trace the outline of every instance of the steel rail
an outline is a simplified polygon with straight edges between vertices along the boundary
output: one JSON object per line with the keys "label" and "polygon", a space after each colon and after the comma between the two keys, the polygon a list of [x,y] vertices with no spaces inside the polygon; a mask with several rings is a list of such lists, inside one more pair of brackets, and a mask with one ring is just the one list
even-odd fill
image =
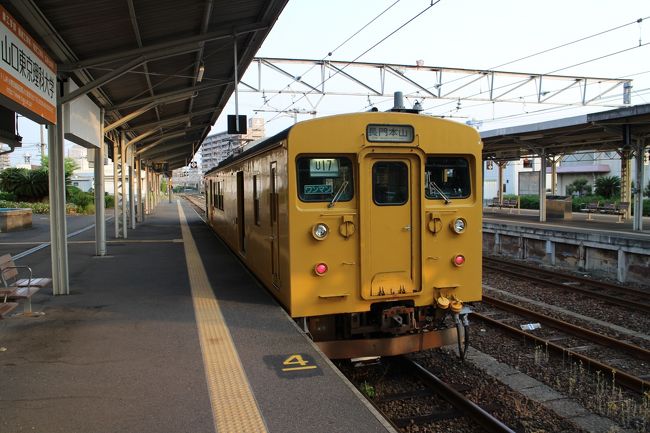
{"label": "steel rail", "polygon": [[593,359],[544,339],[523,331],[494,319],[490,318],[479,313],[473,312],[472,317],[521,337],[532,340],[537,343],[545,346],[561,354],[567,354],[571,357],[577,359],[609,376],[614,381],[637,393],[642,394],[650,389],[650,382],[616,369],[616,368]]}
{"label": "steel rail", "polygon": [[416,362],[405,357],[401,357],[397,360],[411,372],[413,372],[429,387],[443,398],[470,417],[484,429],[489,432],[496,433],[514,433],[513,430],[489,413],[457,391],[445,383],[428,370]]}
{"label": "steel rail", "polygon": [[623,286],[618,284],[595,280],[593,279],[555,271],[551,271],[535,266],[531,266],[516,262],[508,261],[500,258],[492,257],[483,257],[483,261],[497,263],[501,265],[506,265],[516,267],[528,271],[536,272],[556,278],[558,277],[588,285],[606,290],[620,291],[626,294],[635,295],[650,298],[650,291],[646,290],[637,289],[630,287]]}
{"label": "steel rail", "polygon": [[[524,272],[536,272],[536,269],[528,269],[519,271],[491,265],[483,263],[483,268],[492,270],[528,280],[557,287],[564,290],[575,291],[586,294],[593,298],[601,300],[618,306],[643,312],[650,313],[650,304],[636,302],[629,300],[622,299],[606,294],[596,292],[592,290],[560,283],[548,278],[558,278],[557,274],[551,274],[545,277],[532,275]],[[505,261],[504,264],[516,266]],[[568,280],[572,277],[566,277]],[[561,278],[565,278],[563,274]]]}
{"label": "steel rail", "polygon": [[612,347],[629,353],[641,360],[650,360],[650,350],[634,345],[625,342],[581,327],[528,309],[484,294],[481,301],[507,311],[530,318],[538,322],[557,328],[562,331],[591,341],[608,347]]}

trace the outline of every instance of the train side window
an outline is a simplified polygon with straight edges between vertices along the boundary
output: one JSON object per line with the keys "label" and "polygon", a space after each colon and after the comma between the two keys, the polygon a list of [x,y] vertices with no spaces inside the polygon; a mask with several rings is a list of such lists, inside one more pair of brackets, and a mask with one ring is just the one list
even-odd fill
{"label": "train side window", "polygon": [[408,168],[404,162],[396,161],[384,161],[382,162],[377,162],[373,165],[372,172],[373,188],[372,186],[373,201],[378,205],[402,205],[406,203],[409,195],[408,186],[409,177],[408,172]]}
{"label": "train side window", "polygon": [[216,207],[220,210],[224,210],[224,206],[223,185],[223,181],[220,181],[216,183],[216,201],[215,199]]}
{"label": "train side window", "polygon": [[425,196],[429,199],[460,198],[466,198],[470,196],[471,192],[471,183],[469,166],[469,162],[466,158],[460,157],[428,157],[425,166]]}
{"label": "train side window", "polygon": [[308,202],[344,202],[349,201],[353,198],[354,192],[354,185],[352,163],[349,157],[335,157],[329,156],[321,156],[299,157],[297,161],[298,183],[298,194],[301,201]]}
{"label": "train side window", "polygon": [[253,177],[253,203],[254,219],[254,223],[259,226],[260,224],[260,211],[259,213],[260,205],[260,190],[258,182],[259,182],[259,176],[255,175]]}

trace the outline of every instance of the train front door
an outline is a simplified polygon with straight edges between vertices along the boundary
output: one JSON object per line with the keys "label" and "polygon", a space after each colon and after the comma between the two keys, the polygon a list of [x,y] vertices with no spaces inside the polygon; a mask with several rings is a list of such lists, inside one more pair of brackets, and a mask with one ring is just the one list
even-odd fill
{"label": "train front door", "polygon": [[419,158],[409,157],[371,154],[367,156],[366,160],[362,195],[367,197],[365,211],[367,217],[362,216],[364,236],[362,233],[364,256],[362,271],[362,296],[366,299],[385,299],[389,297],[410,296],[419,290],[419,274],[414,264],[420,259],[417,253],[420,227],[418,215],[421,195],[418,181],[420,169]]}

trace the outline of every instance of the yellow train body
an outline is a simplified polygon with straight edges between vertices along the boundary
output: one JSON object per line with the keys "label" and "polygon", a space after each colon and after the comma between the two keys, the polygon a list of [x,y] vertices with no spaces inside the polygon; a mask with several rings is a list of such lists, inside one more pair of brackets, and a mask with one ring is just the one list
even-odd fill
{"label": "yellow train body", "polygon": [[[481,142],[476,130],[462,124],[411,113],[375,112],[332,116],[301,122],[235,157],[231,157],[206,174],[205,182],[209,224],[288,311],[333,358],[393,354],[410,352],[453,342],[463,304],[481,300],[481,187]],[[456,314],[455,322],[443,324],[444,317]]]}

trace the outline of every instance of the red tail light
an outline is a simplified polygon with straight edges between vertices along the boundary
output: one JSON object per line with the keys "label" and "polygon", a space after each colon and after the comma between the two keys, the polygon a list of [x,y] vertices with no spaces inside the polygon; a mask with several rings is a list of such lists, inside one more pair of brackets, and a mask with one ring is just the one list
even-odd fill
{"label": "red tail light", "polygon": [[314,268],[314,272],[319,276],[321,276],[328,272],[328,268],[327,264],[323,263],[318,263]]}
{"label": "red tail light", "polygon": [[465,262],[465,257],[462,255],[457,255],[453,258],[452,262],[457,266],[462,266]]}

